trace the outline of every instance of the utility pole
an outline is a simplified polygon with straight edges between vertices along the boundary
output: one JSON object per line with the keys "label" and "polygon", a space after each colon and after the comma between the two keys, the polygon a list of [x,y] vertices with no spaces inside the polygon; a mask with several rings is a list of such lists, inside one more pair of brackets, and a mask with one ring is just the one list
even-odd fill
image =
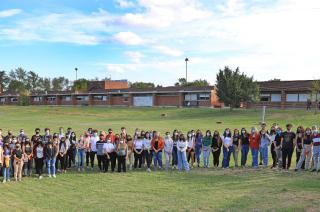
{"label": "utility pole", "polygon": [[188,82],[188,69],[187,65],[189,60],[188,58],[185,58],[186,66],[186,85]]}

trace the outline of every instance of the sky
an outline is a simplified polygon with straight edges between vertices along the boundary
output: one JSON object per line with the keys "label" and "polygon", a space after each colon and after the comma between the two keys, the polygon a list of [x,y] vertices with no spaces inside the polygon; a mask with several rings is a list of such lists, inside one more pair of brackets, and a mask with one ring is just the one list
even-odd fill
{"label": "sky", "polygon": [[214,85],[217,72],[227,66],[233,69],[239,67],[241,71],[259,81],[274,79],[291,80],[320,78],[320,0],[174,0],[30,0],[26,1],[16,0],[0,0],[0,70],[8,71],[20,67],[37,72],[40,76],[47,77],[63,76],[75,80],[75,67],[78,67],[78,78],[85,78],[89,79],[110,77],[114,79],[126,79],[132,82],[144,81],[162,85],[172,85],[180,78],[185,77],[185,58],[189,57],[188,68],[188,80],[205,79]]}

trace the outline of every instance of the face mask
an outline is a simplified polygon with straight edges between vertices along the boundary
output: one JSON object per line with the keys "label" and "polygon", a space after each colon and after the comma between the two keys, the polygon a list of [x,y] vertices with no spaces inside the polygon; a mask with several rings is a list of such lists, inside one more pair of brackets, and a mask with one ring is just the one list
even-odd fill
{"label": "face mask", "polygon": [[174,133],[175,136],[179,135],[177,134],[179,133]]}
{"label": "face mask", "polygon": [[46,131],[46,135],[49,135],[49,131]]}
{"label": "face mask", "polygon": [[13,134],[10,132],[7,134],[10,136]]}
{"label": "face mask", "polygon": [[227,134],[231,133],[229,132],[231,131],[226,131]]}
{"label": "face mask", "polygon": [[122,139],[120,142],[122,145],[124,143]]}
{"label": "face mask", "polygon": [[191,134],[188,134],[189,137],[191,137]]}
{"label": "face mask", "polygon": [[21,135],[24,135],[24,132],[20,132]]}
{"label": "face mask", "polygon": [[94,133],[94,136],[97,136],[97,133]]}
{"label": "face mask", "polygon": [[110,140],[107,140],[107,143],[110,143]]}
{"label": "face mask", "polygon": [[281,131],[276,132],[279,134],[281,134]]}
{"label": "face mask", "polygon": [[252,130],[253,135],[255,132],[255,130]]}
{"label": "face mask", "polygon": [[207,137],[208,137],[212,134],[209,133],[207,133]]}
{"label": "face mask", "polygon": [[306,134],[309,135],[312,133],[310,131],[306,131]]}
{"label": "face mask", "polygon": [[242,134],[245,134],[245,131],[242,131]]}
{"label": "face mask", "polygon": [[39,132],[39,131],[37,131],[36,133],[38,136]]}
{"label": "face mask", "polygon": [[318,133],[318,130],[313,130],[313,133],[316,134]]}

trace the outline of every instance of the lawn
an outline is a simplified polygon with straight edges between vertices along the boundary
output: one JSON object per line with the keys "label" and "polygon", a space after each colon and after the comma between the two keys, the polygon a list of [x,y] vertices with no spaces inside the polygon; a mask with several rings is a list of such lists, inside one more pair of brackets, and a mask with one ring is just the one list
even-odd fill
{"label": "lawn", "polygon": [[[2,198],[0,205],[1,211],[58,211],[107,211],[111,210],[140,211],[212,211],[216,210],[239,211],[279,210],[284,211],[319,211],[320,203],[320,174],[305,172],[296,173],[292,171],[286,172],[267,169],[263,170],[240,169],[220,170],[195,168],[188,174],[171,171],[167,172],[163,171],[148,173],[142,170],[122,174],[114,173],[100,173],[88,171],[82,174],[70,170],[66,175],[58,175],[56,179],[45,178],[40,181],[35,178],[24,178],[22,183],[13,182],[0,185],[0,194]],[[185,131],[192,129],[211,130],[217,129],[221,131],[226,127],[235,128],[257,126],[261,120],[261,110],[242,110],[196,109],[156,108],[114,108],[92,107],[30,107],[0,106],[0,126],[4,131],[11,129],[16,133],[20,128],[24,128],[27,134],[31,135],[36,127],[44,128],[49,127],[56,132],[61,125],[66,128],[70,126],[79,134],[89,127],[106,130],[111,127],[116,132],[124,125],[131,134],[135,128],[146,129],[155,129],[161,132],[170,131],[176,128]],[[301,124],[307,126],[319,123],[320,115],[300,110],[266,110],[266,121],[269,125],[275,122],[283,125],[289,122],[293,123],[295,127]],[[296,161],[293,157],[293,167]],[[163,118],[161,114],[167,114]]]}

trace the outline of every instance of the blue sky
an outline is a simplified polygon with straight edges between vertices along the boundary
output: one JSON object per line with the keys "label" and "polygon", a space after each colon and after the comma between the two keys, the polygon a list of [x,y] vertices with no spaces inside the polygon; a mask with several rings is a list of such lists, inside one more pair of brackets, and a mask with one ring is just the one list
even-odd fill
{"label": "blue sky", "polygon": [[286,79],[311,79],[320,78],[320,60],[318,50],[320,49],[318,20],[320,20],[320,1],[316,0],[171,0],[39,0],[1,0],[0,7],[0,69],[8,71],[18,67],[23,67],[47,77],[65,76],[71,79],[75,78],[74,68],[79,67],[78,77],[89,78],[87,79],[110,77],[114,79],[127,79],[131,81],[146,81],[164,85],[171,85],[179,78],[185,76],[185,57],[189,57],[189,80],[202,78],[214,83],[216,72],[225,66],[235,68],[239,66],[241,71],[253,76],[258,80],[267,80],[275,78]]}

